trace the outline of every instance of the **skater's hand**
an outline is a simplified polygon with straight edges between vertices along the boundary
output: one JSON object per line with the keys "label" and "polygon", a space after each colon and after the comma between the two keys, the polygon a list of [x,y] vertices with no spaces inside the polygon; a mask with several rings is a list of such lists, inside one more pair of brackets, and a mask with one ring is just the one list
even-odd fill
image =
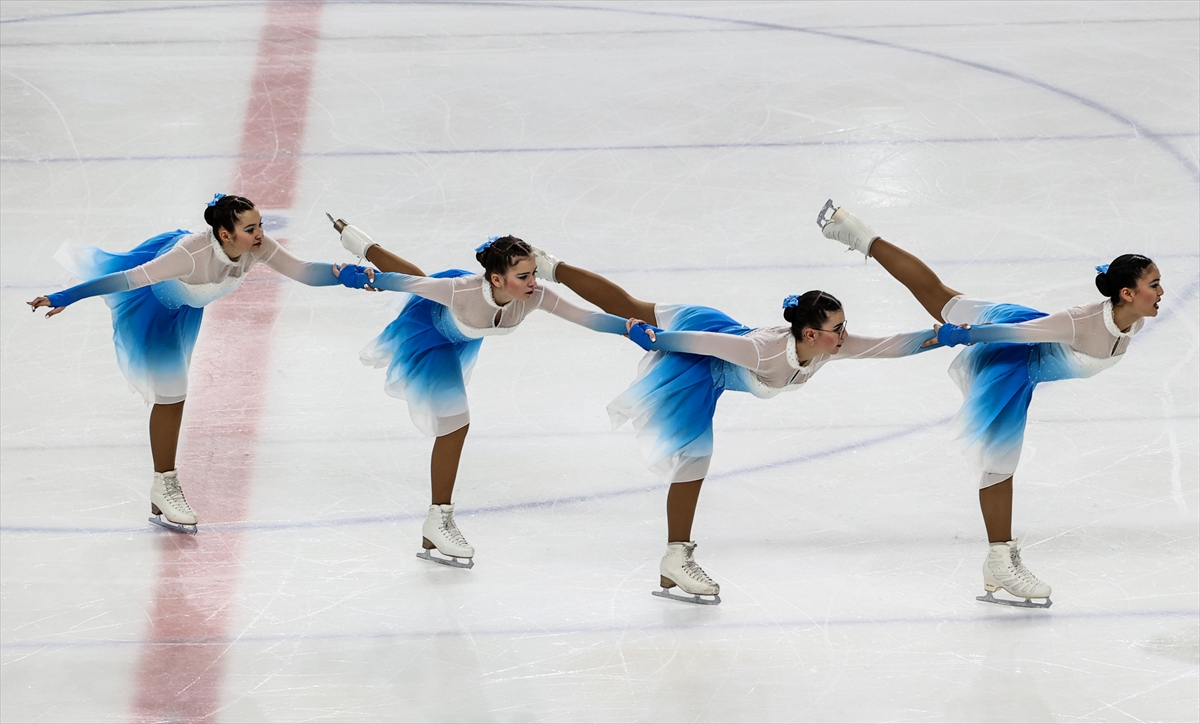
{"label": "skater's hand", "polygon": [[971,325],[964,325],[960,326],[951,324],[945,324],[943,325],[935,325],[936,335],[937,342],[948,347],[952,347],[964,344],[971,345],[969,330]]}
{"label": "skater's hand", "polygon": [[657,333],[664,330],[648,324],[641,320],[630,318],[626,324],[628,337],[642,348],[648,351],[652,349],[652,345],[657,341]]}
{"label": "skater's hand", "polygon": [[54,306],[48,296],[41,296],[32,301],[26,303],[31,306],[31,312],[36,311],[37,308],[44,307],[52,307],[45,315],[48,318],[57,315],[66,309],[66,306]]}
{"label": "skater's hand", "polygon": [[382,291],[368,285],[374,281],[375,269],[346,263],[348,264],[336,264],[332,267],[334,276],[345,286],[351,288],[364,289],[370,291]]}

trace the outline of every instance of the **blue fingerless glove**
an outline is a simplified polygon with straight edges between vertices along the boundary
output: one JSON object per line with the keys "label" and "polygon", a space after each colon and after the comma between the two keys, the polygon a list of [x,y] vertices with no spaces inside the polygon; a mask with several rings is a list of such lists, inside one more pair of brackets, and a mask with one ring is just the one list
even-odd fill
{"label": "blue fingerless glove", "polygon": [[953,324],[944,324],[939,329],[937,335],[937,339],[940,344],[947,347],[952,347],[971,343],[970,334],[970,330],[964,328]]}
{"label": "blue fingerless glove", "polygon": [[56,293],[47,295],[47,298],[50,302],[52,308],[56,308],[65,307],[76,301],[66,290]]}
{"label": "blue fingerless glove", "polygon": [[653,343],[650,339],[648,331],[653,330],[656,335],[662,333],[662,329],[644,323],[640,323],[633,326],[629,332],[629,338],[643,349],[649,351],[653,349]]}
{"label": "blue fingerless glove", "polygon": [[339,282],[346,287],[359,289],[363,288],[370,283],[369,277],[366,273],[366,267],[357,265],[347,265],[341,269],[338,275]]}

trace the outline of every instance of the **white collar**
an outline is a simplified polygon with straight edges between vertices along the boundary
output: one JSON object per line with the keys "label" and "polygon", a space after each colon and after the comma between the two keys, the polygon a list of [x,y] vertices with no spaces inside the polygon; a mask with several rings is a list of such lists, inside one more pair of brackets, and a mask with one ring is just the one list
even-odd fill
{"label": "white collar", "polygon": [[1132,337],[1135,332],[1132,324],[1130,328],[1130,332],[1122,332],[1117,326],[1113,318],[1114,308],[1110,299],[1105,299],[1103,303],[1102,315],[1105,326],[1108,332],[1115,337],[1120,338],[1125,338]]}
{"label": "white collar", "polygon": [[490,281],[484,276],[481,290],[486,303],[491,307],[497,310],[503,310],[506,308],[498,304],[495,300]]}
{"label": "white collar", "polygon": [[216,259],[223,264],[229,266],[236,266],[238,262],[231,260],[223,249],[219,240],[212,232],[210,228],[209,233],[211,239],[211,243],[214,249],[214,254]]}
{"label": "white collar", "polygon": [[787,334],[786,357],[789,365],[796,370],[800,370],[804,368],[799,360],[796,350],[796,340],[792,334],[789,327]]}

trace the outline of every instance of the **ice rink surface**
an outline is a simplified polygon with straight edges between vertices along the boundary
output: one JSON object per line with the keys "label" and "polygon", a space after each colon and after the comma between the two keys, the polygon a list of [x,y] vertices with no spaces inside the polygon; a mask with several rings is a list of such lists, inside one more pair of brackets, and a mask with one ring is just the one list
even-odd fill
{"label": "ice rink surface", "polygon": [[[1200,716],[1198,241],[1200,237],[1200,6],[1196,3],[385,3],[5,3],[0,5],[2,429],[0,719],[7,721],[1196,721]],[[827,365],[805,389],[766,401],[731,391],[718,405],[714,467],[697,512],[698,560],[722,586],[722,605],[706,608],[652,598],[665,537],[664,486],[643,466],[630,428],[611,431],[604,406],[634,379],[640,349],[539,314],[511,336],[486,340],[469,391],[474,414],[456,494],[459,524],[479,552],[470,572],[417,561],[431,447],[356,354],[398,311],[401,295],[303,287],[264,270],[208,310],[197,350],[179,463],[187,494],[203,519],[194,539],[146,524],[151,469],[144,406],[117,371],[106,305],[90,299],[47,321],[23,303],[72,282],[51,258],[62,242],[124,250],[168,228],[201,228],[203,204],[216,192],[255,194],[276,232],[302,258],[347,262],[323,212],[345,217],[426,270],[476,266],[471,250],[490,235],[512,233],[616,280],[641,299],[713,305],[752,327],[779,324],[782,297],[821,287],[844,301],[851,331],[871,335],[926,327],[932,320],[880,267],[821,237],[813,219],[829,196],[926,260],[955,289],[1051,311],[1096,300],[1092,267],[1127,251],[1156,259],[1167,295],[1120,365],[1096,377],[1039,387],[1016,480],[1015,525],[1028,566],[1054,589],[1052,610],[1027,612],[977,603],[986,540],[966,462],[949,448],[947,423],[961,400],[946,371],[954,352]]]}

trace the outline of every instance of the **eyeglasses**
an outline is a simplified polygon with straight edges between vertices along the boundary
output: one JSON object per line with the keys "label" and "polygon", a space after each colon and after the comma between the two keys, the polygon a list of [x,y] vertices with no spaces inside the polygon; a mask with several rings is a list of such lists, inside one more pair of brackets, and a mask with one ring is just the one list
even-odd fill
{"label": "eyeglasses", "polygon": [[818,328],[812,328],[816,331],[826,332],[835,334],[840,339],[844,339],[847,332],[846,324],[845,320],[831,329]]}

